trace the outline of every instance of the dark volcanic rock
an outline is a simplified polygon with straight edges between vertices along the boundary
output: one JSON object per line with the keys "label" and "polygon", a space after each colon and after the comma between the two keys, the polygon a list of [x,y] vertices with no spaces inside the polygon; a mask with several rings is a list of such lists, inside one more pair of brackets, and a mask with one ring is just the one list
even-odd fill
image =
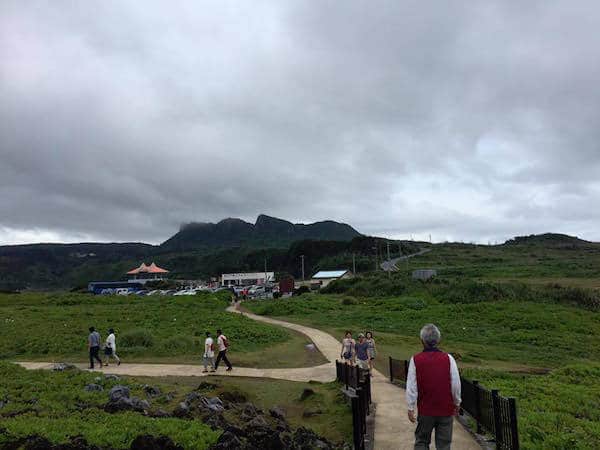
{"label": "dark volcanic rock", "polygon": [[236,404],[243,403],[247,402],[247,397],[242,393],[238,391],[227,391],[220,393],[220,398],[225,401]]}
{"label": "dark volcanic rock", "polygon": [[305,388],[302,392],[300,398],[301,401],[303,401],[315,394],[314,390],[313,390],[309,388]]}
{"label": "dark volcanic rock", "polygon": [[131,450],[184,450],[184,448],[174,443],[169,437],[163,436],[158,437],[150,435],[140,435],[134,439],[130,447]]}
{"label": "dark volcanic rock", "polygon": [[76,368],[74,365],[66,363],[55,363],[52,370],[56,371],[60,371],[71,370]]}
{"label": "dark volcanic rock", "polygon": [[205,381],[204,381],[199,384],[197,389],[200,390],[213,390],[220,386],[217,384]]}
{"label": "dark volcanic rock", "polygon": [[105,375],[105,377],[106,380],[111,380],[116,381],[120,380],[120,377],[114,374],[109,374]]}
{"label": "dark volcanic rock", "polygon": [[152,386],[148,385],[144,385],[143,388],[144,392],[151,398],[156,397],[161,395],[161,390],[157,387]]}
{"label": "dark volcanic rock", "polygon": [[89,383],[91,384],[87,384],[84,388],[84,390],[89,392],[92,391],[103,391],[103,387],[101,385],[93,383]]}
{"label": "dark volcanic rock", "polygon": [[208,425],[214,430],[219,429],[226,429],[230,424],[221,413],[212,413],[210,412],[203,415],[202,418],[203,423]]}
{"label": "dark volcanic rock", "polygon": [[275,406],[269,410],[270,416],[276,419],[285,420],[286,414],[285,410],[279,406]]}
{"label": "dark volcanic rock", "polygon": [[115,385],[109,392],[109,399],[111,402],[115,402],[120,399],[123,398],[129,398],[130,396],[130,390],[128,386],[120,385]]}
{"label": "dark volcanic rock", "polygon": [[298,450],[310,450],[319,449],[332,450],[333,446],[325,439],[319,436],[311,430],[301,427],[294,432],[292,436],[291,449]]}
{"label": "dark volcanic rock", "polygon": [[157,410],[151,414],[152,417],[159,418],[171,417],[171,414],[166,411],[162,409],[159,409]]}
{"label": "dark volcanic rock", "polygon": [[189,405],[185,402],[180,402],[178,406],[174,409],[173,414],[173,416],[180,418],[189,417],[190,415],[190,409]]}
{"label": "dark volcanic rock", "polygon": [[321,413],[323,412],[319,409],[308,409],[304,411],[302,415],[305,418],[312,417],[323,414]]}
{"label": "dark volcanic rock", "polygon": [[105,405],[104,409],[106,412],[113,413],[120,411],[126,411],[128,410],[142,412],[148,411],[150,409],[150,405],[148,401],[140,399],[136,397],[129,398],[127,397],[120,397],[114,401],[110,401]]}
{"label": "dark volcanic rock", "polygon": [[230,431],[225,431],[219,438],[215,444],[210,447],[210,450],[221,450],[242,449],[247,448],[240,438]]}
{"label": "dark volcanic rock", "polygon": [[240,417],[243,421],[247,421],[251,420],[261,413],[261,411],[255,407],[256,406],[251,403],[246,403],[243,408],[241,415],[240,413]]}

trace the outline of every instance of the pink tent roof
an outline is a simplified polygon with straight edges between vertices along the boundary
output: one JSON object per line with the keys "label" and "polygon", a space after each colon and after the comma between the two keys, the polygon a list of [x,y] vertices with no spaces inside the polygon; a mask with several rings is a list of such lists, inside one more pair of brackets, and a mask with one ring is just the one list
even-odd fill
{"label": "pink tent roof", "polygon": [[143,263],[137,268],[131,270],[126,273],[129,275],[133,275],[143,273],[169,273],[169,271],[161,268],[157,266],[153,261],[148,267],[145,263]]}

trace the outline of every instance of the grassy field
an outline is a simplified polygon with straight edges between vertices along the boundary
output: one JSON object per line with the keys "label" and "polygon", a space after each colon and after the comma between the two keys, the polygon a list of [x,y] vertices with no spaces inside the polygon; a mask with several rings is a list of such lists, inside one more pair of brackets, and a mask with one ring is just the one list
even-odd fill
{"label": "grassy field", "polygon": [[[136,412],[106,413],[102,408],[108,397],[106,392],[116,384],[130,386],[132,396],[147,398],[142,386],[148,384],[161,390],[162,395],[151,399],[150,415],[159,410],[171,411],[193,390],[208,396],[219,396],[226,392],[241,396],[264,410],[277,406],[284,410],[288,421],[292,427],[305,426],[334,442],[346,442],[351,435],[351,423],[350,410],[341,397],[341,393],[337,384],[301,383],[271,380],[213,377],[203,382],[199,391],[198,380],[192,377],[140,378],[124,377],[116,382],[99,374],[73,370],[63,372],[29,371],[9,363],[0,362],[0,399],[3,403],[0,407],[0,447],[15,440],[36,434],[48,439],[55,444],[66,443],[74,436],[83,436],[89,444],[118,449],[128,449],[133,439],[140,434],[169,437],[185,448],[203,450],[216,441],[221,431],[212,431],[208,426],[197,420],[186,420],[175,418],[153,418]],[[87,383],[95,383],[104,386],[103,392],[88,392],[83,389]],[[311,388],[316,394],[303,401],[299,399],[304,388]],[[318,409],[322,412],[316,416],[303,418],[304,411]]]}
{"label": "grassy field", "polygon": [[[410,280],[405,273],[396,273],[391,279],[380,273],[332,284],[322,294],[309,294],[287,300],[245,302],[245,306],[254,312],[309,325],[325,330],[341,338],[346,328],[356,333],[367,330],[374,331],[378,349],[377,367],[387,374],[387,356],[405,360],[420,350],[419,330],[426,323],[435,322],[442,331],[442,349],[459,355],[461,366],[466,376],[480,380],[485,387],[501,389],[501,394],[517,398],[522,449],[600,449],[600,429],[598,425],[600,402],[600,317],[598,291],[555,284],[515,283],[500,276],[473,279],[473,274],[459,275],[456,271],[449,275],[442,271],[436,281],[426,283]],[[434,249],[427,257],[430,262],[439,256]],[[412,261],[413,267],[426,267],[430,265]],[[561,272],[559,265],[548,273]],[[465,261],[454,261],[455,268]],[[503,273],[513,275],[511,269]]]}
{"label": "grassy field", "polygon": [[141,362],[200,363],[206,330],[214,332],[220,327],[231,341],[230,358],[234,365],[256,367],[287,367],[310,366],[326,362],[320,353],[306,350],[305,345],[310,342],[305,336],[277,327],[259,323],[238,315],[224,312],[229,300],[226,295],[199,295],[192,297],[95,296],[83,294],[53,293],[29,293],[17,295],[0,294],[0,359],[17,360],[86,361],[88,327],[94,325],[105,339],[109,327],[116,329],[118,354],[124,361]]}

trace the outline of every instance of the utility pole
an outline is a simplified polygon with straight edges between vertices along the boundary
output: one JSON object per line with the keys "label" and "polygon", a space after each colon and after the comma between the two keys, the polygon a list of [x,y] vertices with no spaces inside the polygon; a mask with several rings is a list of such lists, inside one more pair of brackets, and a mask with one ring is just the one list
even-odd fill
{"label": "utility pole", "polygon": [[356,275],[356,268],[355,253],[353,253],[353,274]]}
{"label": "utility pole", "polygon": [[264,284],[266,289],[267,281],[267,259],[265,255],[264,260],[264,264],[265,280]]}
{"label": "utility pole", "polygon": [[305,255],[300,255],[301,261],[302,279],[303,282],[305,279],[304,259]]}
{"label": "utility pole", "polygon": [[390,244],[388,240],[387,245],[387,249],[388,267],[388,277],[391,277],[391,266],[390,249]]}

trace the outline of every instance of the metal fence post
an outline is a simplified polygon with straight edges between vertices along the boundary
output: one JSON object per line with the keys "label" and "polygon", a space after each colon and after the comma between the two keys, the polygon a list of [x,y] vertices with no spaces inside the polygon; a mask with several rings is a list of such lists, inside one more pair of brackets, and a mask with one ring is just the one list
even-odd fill
{"label": "metal fence post", "polygon": [[519,450],[518,426],[517,421],[517,415],[516,402],[515,398],[508,398],[509,405],[510,423],[511,436],[511,440],[512,450]]}
{"label": "metal fence post", "polygon": [[479,435],[482,433],[481,420],[481,398],[479,382],[480,381],[474,380],[472,382],[475,388],[475,400],[476,418],[475,416],[476,424],[476,431]]}
{"label": "metal fence post", "polygon": [[496,445],[497,448],[502,448],[503,441],[502,424],[500,406],[500,402],[498,397],[500,392],[497,390],[492,390],[492,401],[494,420],[495,429]]}
{"label": "metal fence post", "polygon": [[391,356],[389,356],[389,372],[390,382],[393,382],[394,379],[393,374],[393,360]]}

